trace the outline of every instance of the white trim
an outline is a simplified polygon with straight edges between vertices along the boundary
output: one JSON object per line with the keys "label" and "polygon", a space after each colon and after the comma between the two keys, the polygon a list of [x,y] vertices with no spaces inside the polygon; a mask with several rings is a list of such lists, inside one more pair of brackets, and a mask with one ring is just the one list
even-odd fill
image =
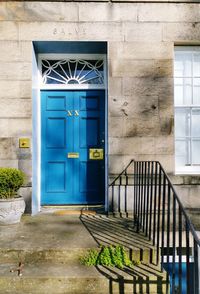
{"label": "white trim", "polygon": [[[174,124],[175,133],[174,131],[175,138],[174,142],[175,146],[175,161],[176,163],[176,142],[180,139],[188,139],[190,143],[190,147],[189,158],[188,162],[192,162],[192,157],[191,140],[197,140],[200,138],[191,136],[191,126],[192,124],[190,122],[190,136],[178,137],[176,135],[176,110],[183,109],[189,109],[191,115],[193,109],[199,109],[200,107],[199,105],[193,105],[193,100],[192,100],[191,104],[183,105],[177,105],[175,99],[175,95],[174,97],[174,112],[175,126]],[[187,76],[190,78],[192,82],[191,87],[192,85],[192,96],[191,98],[193,99],[193,79],[196,78],[200,78],[198,77],[193,75],[193,64],[194,60],[193,58],[194,54],[199,54],[200,52],[200,46],[175,46],[174,49],[174,64],[176,61],[176,52],[179,56],[179,54],[192,54],[192,58],[191,61],[192,63],[191,76]],[[175,173],[177,175],[199,175],[200,173],[200,165],[188,165],[180,166],[175,163]],[[178,79],[185,79],[186,77],[184,76],[175,76],[175,66],[174,68],[174,90],[176,85],[175,80]],[[192,114],[189,119],[192,120]]]}
{"label": "white trim", "polygon": [[[32,192],[32,215],[34,215],[41,211],[41,90],[66,90],[97,89],[105,91],[105,209],[107,212],[108,190],[107,192],[108,172],[108,160],[107,156],[108,152],[108,136],[107,132],[108,126],[107,127],[108,103],[108,97],[107,90],[108,86],[107,79],[107,55],[105,54],[40,54],[38,56],[38,62],[37,64],[34,48],[32,50],[32,75],[33,79],[32,86],[32,100],[33,114],[32,118],[33,132],[32,148],[33,150],[32,165],[33,169]],[[85,58],[90,59],[99,58],[104,59],[104,87],[101,85],[72,85],[41,85],[41,59],[43,57],[51,59],[63,58]]]}
{"label": "white trim", "polygon": [[40,145],[41,145],[40,139],[41,135],[40,120],[40,92],[38,74],[39,76],[38,66],[35,53],[34,48],[32,48],[32,113],[33,111],[32,120],[32,175],[32,215],[33,215],[37,214],[40,210],[40,199],[41,195],[40,188],[40,178],[41,174],[40,165],[41,160],[40,149],[41,149]]}
{"label": "white trim", "polygon": [[[56,90],[63,89],[61,90],[88,89],[102,89],[106,90],[107,88],[107,71],[106,54],[38,54],[38,61],[39,77],[40,89],[45,89],[45,90],[49,89]],[[42,61],[43,59],[54,60],[71,59],[75,60],[76,59],[82,59],[91,60],[100,59],[104,61],[104,84],[101,85],[97,84],[50,84],[46,84],[44,85],[42,81]]]}

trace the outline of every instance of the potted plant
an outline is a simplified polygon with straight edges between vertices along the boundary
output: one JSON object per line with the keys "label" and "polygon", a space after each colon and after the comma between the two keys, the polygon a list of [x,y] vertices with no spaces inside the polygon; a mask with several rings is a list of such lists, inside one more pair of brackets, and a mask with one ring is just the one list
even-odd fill
{"label": "potted plant", "polygon": [[25,179],[25,176],[23,172],[17,169],[13,168],[0,168],[0,225],[12,224],[19,223],[21,218],[21,216],[24,212],[25,208],[25,203],[23,197],[20,196],[16,193],[23,184]]}

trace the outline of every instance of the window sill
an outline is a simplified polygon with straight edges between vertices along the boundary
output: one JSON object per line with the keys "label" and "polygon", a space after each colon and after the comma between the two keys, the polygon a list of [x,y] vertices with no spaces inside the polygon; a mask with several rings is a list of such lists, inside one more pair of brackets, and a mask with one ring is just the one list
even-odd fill
{"label": "window sill", "polygon": [[175,175],[200,175],[200,166],[189,166],[185,167],[177,168],[175,170]]}

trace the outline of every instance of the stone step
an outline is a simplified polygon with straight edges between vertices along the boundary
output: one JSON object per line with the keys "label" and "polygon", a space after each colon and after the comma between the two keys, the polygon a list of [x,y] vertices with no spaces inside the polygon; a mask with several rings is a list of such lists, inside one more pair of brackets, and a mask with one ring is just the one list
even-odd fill
{"label": "stone step", "polygon": [[16,268],[16,264],[10,263],[0,264],[0,293],[3,294],[7,293],[12,294],[26,293],[27,294],[62,294],[60,293],[81,294],[104,294],[109,293],[118,294],[122,293],[126,294],[133,293],[138,294],[144,293],[155,294],[167,293],[166,277],[165,273],[160,272],[158,268],[141,264],[132,269],[126,268],[122,270],[115,268],[111,268],[99,266],[98,268],[79,265],[74,266],[63,264],[65,265],[51,263],[29,264],[25,264],[23,269],[22,276],[17,276],[17,272],[10,272],[10,269]]}
{"label": "stone step", "polygon": [[200,231],[200,209],[198,208],[187,208],[186,211],[196,231]]}
{"label": "stone step", "polygon": [[[0,263],[12,262],[16,263],[20,262],[31,263],[52,262],[57,263],[68,264],[73,265],[79,263],[80,258],[86,254],[91,249],[97,249],[96,248],[75,248],[66,250],[62,250],[54,248],[46,249],[22,249],[24,250],[16,249],[10,249],[0,248]],[[131,260],[143,262],[147,264],[155,263],[155,249],[147,248],[137,248],[131,247],[133,248],[125,248],[128,256]]]}

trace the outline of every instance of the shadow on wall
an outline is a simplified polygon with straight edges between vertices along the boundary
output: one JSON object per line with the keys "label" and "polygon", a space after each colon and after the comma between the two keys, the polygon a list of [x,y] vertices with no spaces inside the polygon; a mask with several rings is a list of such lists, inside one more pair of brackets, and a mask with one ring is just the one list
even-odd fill
{"label": "shadow on wall", "polygon": [[120,293],[118,294],[131,293],[139,294],[148,293],[168,293],[168,284],[166,281],[166,275],[161,272],[160,269],[153,264],[153,249],[146,237],[142,235],[137,234],[133,226],[133,222],[131,219],[115,218],[109,218],[105,216],[93,215],[89,215],[81,214],[80,219],[86,228],[99,246],[102,245],[122,245],[129,253],[130,259],[140,261],[139,265],[134,265],[134,268],[124,267],[124,269],[119,269],[115,267],[98,266],[96,267],[99,272],[109,280],[109,294]]}

